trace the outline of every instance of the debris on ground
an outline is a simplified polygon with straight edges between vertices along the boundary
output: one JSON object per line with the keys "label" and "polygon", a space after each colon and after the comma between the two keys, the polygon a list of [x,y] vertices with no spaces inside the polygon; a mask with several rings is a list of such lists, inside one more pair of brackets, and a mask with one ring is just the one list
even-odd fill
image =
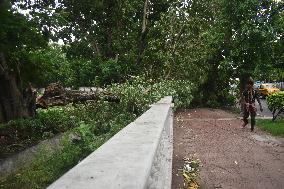
{"label": "debris on ground", "polygon": [[199,177],[199,171],[200,163],[199,159],[191,158],[189,158],[185,157],[184,159],[183,157],[184,163],[184,165],[182,169],[179,169],[180,172],[183,177],[184,181],[184,188],[187,189],[196,189],[200,188],[200,185],[198,181]]}

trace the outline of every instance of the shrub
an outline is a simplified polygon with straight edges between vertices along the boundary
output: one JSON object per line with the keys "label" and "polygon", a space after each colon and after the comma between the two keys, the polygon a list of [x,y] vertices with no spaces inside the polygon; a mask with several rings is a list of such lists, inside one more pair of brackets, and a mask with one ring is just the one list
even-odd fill
{"label": "shrub", "polygon": [[181,108],[188,107],[192,101],[193,97],[192,93],[195,88],[191,82],[180,80],[162,80],[154,82],[154,81],[150,79],[148,80],[143,77],[136,76],[132,78],[123,84],[114,84],[108,87],[107,90],[115,94],[117,94],[120,98],[122,107],[126,109],[126,111],[134,113],[135,115],[139,115],[148,109],[151,104],[159,100],[165,96],[172,96],[175,104],[175,108]]}
{"label": "shrub", "polygon": [[269,110],[272,112],[273,116],[273,120],[275,120],[280,113],[284,111],[284,92],[280,92],[272,94],[267,97],[267,101]]}
{"label": "shrub", "polygon": [[[55,152],[50,152],[46,149],[37,153],[38,155],[37,159],[28,167],[18,171],[18,172],[0,180],[0,188],[45,188],[69,169],[89,154],[100,146],[111,137],[128,124],[135,119],[135,115],[124,111],[120,108],[120,104],[113,103],[102,101],[98,101],[95,103],[79,104],[75,106],[55,107],[45,110],[39,110],[37,115],[34,119],[22,120],[17,120],[1,127],[7,128],[7,126],[15,126],[24,130],[31,127],[32,128],[40,133],[38,139],[42,137],[40,132],[41,128],[45,128],[47,124],[51,124],[62,130],[69,128],[69,131],[64,133],[64,138],[61,142],[61,147]],[[29,132],[30,136],[35,133]]]}
{"label": "shrub", "polygon": [[60,132],[64,132],[78,126],[82,116],[76,115],[77,109],[71,106],[64,107],[52,107],[48,109],[38,109],[35,118],[12,120],[5,124],[0,124],[0,131],[2,138],[0,149],[0,152],[4,154],[8,154],[16,152],[24,149],[29,146],[33,145],[44,139],[49,138]]}

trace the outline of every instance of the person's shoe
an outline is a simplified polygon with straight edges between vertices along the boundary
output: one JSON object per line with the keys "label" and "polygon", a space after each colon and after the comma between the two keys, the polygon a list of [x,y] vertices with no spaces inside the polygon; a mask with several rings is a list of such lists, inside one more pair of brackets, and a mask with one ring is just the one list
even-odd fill
{"label": "person's shoe", "polygon": [[242,128],[245,128],[247,124],[245,122],[242,126]]}
{"label": "person's shoe", "polygon": [[251,132],[254,132],[254,129],[251,129]]}

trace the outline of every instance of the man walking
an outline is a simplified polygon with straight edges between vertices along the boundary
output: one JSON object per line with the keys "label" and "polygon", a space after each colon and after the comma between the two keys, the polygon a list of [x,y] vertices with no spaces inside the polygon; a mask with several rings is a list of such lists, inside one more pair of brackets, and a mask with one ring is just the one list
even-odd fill
{"label": "man walking", "polygon": [[244,102],[243,109],[243,122],[244,120],[243,128],[248,124],[248,120],[249,114],[251,117],[251,132],[255,131],[254,130],[256,113],[257,111],[255,104],[255,100],[257,100],[259,104],[261,113],[263,110],[263,109],[260,101],[258,92],[254,89],[253,90],[253,85],[254,83],[251,77],[247,82],[246,87],[242,95],[243,99],[243,104]]}

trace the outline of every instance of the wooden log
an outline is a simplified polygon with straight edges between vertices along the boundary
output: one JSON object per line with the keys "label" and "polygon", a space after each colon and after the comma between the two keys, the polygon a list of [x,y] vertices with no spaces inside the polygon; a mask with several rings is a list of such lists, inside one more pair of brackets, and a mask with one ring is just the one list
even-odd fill
{"label": "wooden log", "polygon": [[66,105],[70,103],[84,103],[88,101],[96,101],[102,98],[107,101],[112,102],[119,102],[119,98],[116,96],[110,93],[103,91],[91,91],[93,90],[86,92],[87,91],[71,90],[66,89],[59,83],[52,83],[46,87],[43,95],[37,98],[36,102],[37,106],[37,108],[46,108],[54,106],[62,106]]}

